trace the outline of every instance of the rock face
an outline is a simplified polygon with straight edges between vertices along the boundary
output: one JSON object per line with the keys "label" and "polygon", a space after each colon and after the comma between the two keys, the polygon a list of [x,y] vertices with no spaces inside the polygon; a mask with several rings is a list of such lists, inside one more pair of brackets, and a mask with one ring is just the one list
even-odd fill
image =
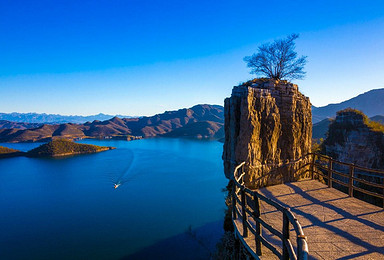
{"label": "rock face", "polygon": [[311,106],[309,98],[300,93],[297,85],[284,81],[278,81],[267,79],[255,79],[233,88],[231,97],[226,99],[224,111],[225,119],[225,139],[223,155],[225,174],[227,178],[231,177],[235,166],[244,161],[246,162],[246,185],[253,188],[261,187],[300,179],[300,174],[293,173],[305,163],[301,158],[311,151],[312,125]]}
{"label": "rock face", "polygon": [[359,111],[354,109],[346,109],[338,112],[335,120],[329,125],[328,135],[323,144],[323,152],[337,160],[350,163],[369,168],[384,169],[384,125],[369,120],[366,115]]}

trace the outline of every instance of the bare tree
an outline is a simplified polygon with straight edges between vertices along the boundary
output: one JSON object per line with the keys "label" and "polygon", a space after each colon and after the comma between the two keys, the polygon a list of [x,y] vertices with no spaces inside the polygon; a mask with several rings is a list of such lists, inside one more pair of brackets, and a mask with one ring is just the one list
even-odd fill
{"label": "bare tree", "polygon": [[246,56],[243,60],[247,63],[247,67],[252,68],[251,73],[260,76],[266,76],[266,77],[278,80],[285,79],[304,79],[306,72],[302,71],[307,61],[307,56],[301,56],[299,59],[295,50],[295,40],[300,36],[297,34],[291,34],[286,39],[276,40],[272,43],[264,44],[258,48],[258,53],[256,53],[251,56]]}

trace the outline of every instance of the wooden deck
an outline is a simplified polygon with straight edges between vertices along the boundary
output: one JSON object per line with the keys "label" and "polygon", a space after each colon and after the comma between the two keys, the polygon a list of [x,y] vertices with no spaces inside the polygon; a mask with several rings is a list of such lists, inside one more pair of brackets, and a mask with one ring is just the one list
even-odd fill
{"label": "wooden deck", "polygon": [[[311,259],[384,259],[384,212],[383,208],[378,207],[349,196],[346,194],[327,186],[316,180],[308,180],[306,181],[288,183],[269,187],[258,190],[261,194],[278,202],[284,206],[289,207],[299,221],[307,238]],[[282,231],[282,217],[281,213],[266,203],[261,203],[261,217],[275,228]],[[271,242],[278,245],[279,241],[271,234],[263,230],[263,236]],[[264,246],[262,259],[272,259],[274,258]],[[242,229],[241,224],[234,221],[240,232]],[[254,239],[248,237],[247,240],[254,241]],[[255,244],[250,242],[252,248]]]}

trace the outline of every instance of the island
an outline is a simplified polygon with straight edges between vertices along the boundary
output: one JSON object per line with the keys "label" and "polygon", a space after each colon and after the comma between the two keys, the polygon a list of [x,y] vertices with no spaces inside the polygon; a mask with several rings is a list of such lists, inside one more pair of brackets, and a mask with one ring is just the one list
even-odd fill
{"label": "island", "polygon": [[56,139],[52,141],[42,145],[27,152],[23,152],[18,150],[0,146],[0,159],[20,156],[33,157],[60,157],[76,155],[85,154],[95,153],[109,150],[116,149],[115,147],[110,147],[76,143],[70,140],[62,139]]}
{"label": "island", "polygon": [[31,157],[58,157],[74,155],[85,154],[95,153],[109,150],[116,149],[113,147],[109,147],[101,146],[86,144],[79,144],[69,140],[61,139],[57,139],[33,149],[26,153],[26,156]]}

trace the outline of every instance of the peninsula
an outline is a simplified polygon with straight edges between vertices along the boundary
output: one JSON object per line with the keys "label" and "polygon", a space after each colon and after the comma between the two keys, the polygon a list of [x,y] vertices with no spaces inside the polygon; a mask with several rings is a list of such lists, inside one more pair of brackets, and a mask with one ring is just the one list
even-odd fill
{"label": "peninsula", "polygon": [[18,150],[13,149],[1,146],[0,147],[0,159],[3,158],[7,158],[19,156],[24,155],[24,153]]}

